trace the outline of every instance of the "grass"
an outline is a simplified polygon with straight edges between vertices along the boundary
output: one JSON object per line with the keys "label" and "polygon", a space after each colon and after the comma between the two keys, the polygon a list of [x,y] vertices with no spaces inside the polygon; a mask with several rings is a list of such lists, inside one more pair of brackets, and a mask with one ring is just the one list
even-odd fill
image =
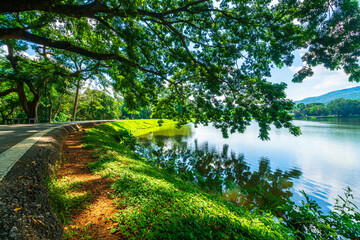
{"label": "grass", "polygon": [[[251,212],[244,208],[222,199],[217,195],[206,193],[193,183],[185,180],[160,168],[147,163],[133,152],[134,144],[134,138],[129,132],[136,136],[154,130],[158,125],[157,120],[137,120],[135,121],[122,121],[104,124],[88,130],[83,140],[87,148],[96,149],[95,157],[97,161],[88,165],[91,171],[104,177],[110,178],[114,181],[111,187],[115,190],[116,202],[119,210],[113,219],[115,223],[110,231],[115,234],[120,234],[131,239],[140,239],[144,238],[151,239],[294,239],[292,232],[274,220],[273,216],[255,211]],[[164,121],[163,125],[175,124],[170,121]]]}
{"label": "grass", "polygon": [[53,210],[62,224],[67,223],[69,218],[70,214],[78,209],[84,208],[91,197],[91,192],[87,191],[79,191],[79,187],[81,187],[82,181],[80,180],[68,177],[58,178],[55,177],[47,180],[47,184],[49,191],[50,195],[49,196]]}

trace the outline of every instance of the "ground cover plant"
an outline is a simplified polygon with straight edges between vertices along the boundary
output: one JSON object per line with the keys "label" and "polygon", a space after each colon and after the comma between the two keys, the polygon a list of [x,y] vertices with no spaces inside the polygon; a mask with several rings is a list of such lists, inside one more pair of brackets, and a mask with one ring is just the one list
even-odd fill
{"label": "ground cover plant", "polygon": [[[113,223],[109,231],[117,236],[132,239],[279,239],[357,239],[360,235],[360,216],[357,208],[351,201],[353,197],[350,189],[346,190],[345,197],[341,197],[331,213],[323,213],[317,203],[313,201],[304,193],[305,201],[299,206],[287,199],[287,203],[279,206],[273,211],[269,210],[265,211],[255,207],[249,209],[226,200],[219,194],[210,193],[190,179],[157,164],[152,163],[141,157],[135,152],[136,140],[135,136],[156,130],[160,124],[167,126],[174,125],[174,122],[166,120],[136,120],[134,121],[122,121],[100,125],[86,131],[83,139],[84,147],[93,150],[95,161],[90,162],[87,166],[93,174],[98,174],[105,179],[110,179],[112,191],[111,196],[115,202],[118,210],[109,220]],[[76,191],[82,182],[70,181],[66,177],[62,179],[51,179],[49,185],[53,206],[58,217],[65,224],[69,214],[87,206],[86,203],[91,193],[79,196]],[[276,211],[282,211],[281,219],[273,217]],[[74,231],[66,231],[67,236],[74,236]]]}
{"label": "ground cover plant", "polygon": [[[87,131],[84,140],[86,147],[96,149],[97,161],[89,165],[92,172],[115,180],[111,187],[115,190],[116,200],[119,211],[113,219],[115,223],[110,232],[121,234],[128,238],[137,239],[145,238],[152,239],[293,239],[291,231],[277,223],[270,214],[263,214],[251,212],[244,208],[222,199],[217,195],[206,193],[193,183],[182,179],[175,175],[167,172],[160,168],[152,165],[139,158],[132,150],[135,140],[125,129],[136,135],[145,128],[149,129],[159,125],[156,120],[140,120],[136,121],[124,121],[101,125]],[[174,124],[169,121],[164,121],[163,125]]]}

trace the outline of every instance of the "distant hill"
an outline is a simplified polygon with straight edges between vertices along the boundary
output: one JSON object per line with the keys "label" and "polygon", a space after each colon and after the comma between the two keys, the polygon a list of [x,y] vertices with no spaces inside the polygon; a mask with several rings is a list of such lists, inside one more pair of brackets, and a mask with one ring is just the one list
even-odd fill
{"label": "distant hill", "polygon": [[339,90],[331,92],[328,93],[320,96],[314,97],[305,98],[305,99],[299,101],[295,101],[296,104],[301,103],[307,104],[310,103],[322,103],[326,104],[330,102],[332,100],[340,98],[349,99],[360,99],[360,85],[359,87],[355,87],[347,89]]}

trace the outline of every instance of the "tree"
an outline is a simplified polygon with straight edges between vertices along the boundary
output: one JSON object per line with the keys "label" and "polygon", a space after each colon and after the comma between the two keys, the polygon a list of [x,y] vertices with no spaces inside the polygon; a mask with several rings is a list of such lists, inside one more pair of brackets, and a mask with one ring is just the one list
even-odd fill
{"label": "tree", "polygon": [[93,59],[84,57],[80,55],[72,53],[64,53],[63,51],[59,51],[55,49],[49,49],[43,45],[40,52],[38,47],[37,50],[38,54],[48,60],[51,55],[52,60],[71,71],[68,75],[68,78],[71,78],[76,88],[74,104],[72,116],[73,120],[77,119],[76,118],[79,94],[81,86],[86,80],[93,80],[97,79],[103,86],[107,86],[108,84],[105,76],[103,75],[104,69],[108,67],[104,65],[99,61],[94,61]]}
{"label": "tree", "polygon": [[310,114],[308,115],[313,116],[326,116],[328,113],[326,106],[323,104],[317,104],[310,107],[310,112],[309,110]]}
{"label": "tree", "polygon": [[181,123],[192,121],[207,124],[212,121],[216,127],[221,128],[225,136],[230,132],[243,132],[253,119],[259,123],[261,139],[268,139],[268,131],[272,122],[277,128],[284,127],[297,136],[300,130],[291,123],[291,116],[287,113],[293,106],[284,93],[285,83],[275,84],[266,82],[264,78],[270,76],[271,67],[276,66],[280,67],[292,65],[294,50],[304,48],[309,51],[302,57],[305,65],[294,77],[292,81],[301,82],[305,77],[313,75],[312,67],[322,64],[331,70],[342,68],[349,76],[349,81],[360,81],[359,52],[360,21],[358,1],[354,0],[280,0],[278,4],[273,5],[271,0],[220,1],[204,0],[185,1],[175,0],[118,1],[102,0],[84,1],[76,0],[64,1],[18,0],[0,4],[0,40],[22,40],[77,54],[106,63],[109,67],[107,72],[114,82],[115,89],[121,92],[128,108],[138,110],[151,104],[156,107],[155,115],[159,117],[174,118]]}
{"label": "tree", "polygon": [[19,108],[18,100],[17,96],[13,93],[8,95],[7,96],[0,99],[0,112],[1,124],[5,124],[7,119],[11,118],[14,114],[19,113],[19,111],[17,111]]}
{"label": "tree", "polygon": [[22,52],[26,46],[12,41],[7,41],[6,45],[8,54],[7,54],[6,58],[2,57],[0,59],[0,66],[2,71],[0,73],[0,79],[7,84],[9,88],[0,92],[0,96],[6,96],[13,92],[17,93],[20,104],[26,114],[28,119],[33,117],[37,122],[38,116],[38,108],[42,95],[47,92],[45,87],[48,85],[56,84],[57,89],[62,89],[68,85],[68,81],[63,78],[69,75],[67,70],[61,66],[47,58],[43,58],[31,59],[22,54]]}
{"label": "tree", "polygon": [[338,116],[345,117],[346,117],[352,114],[356,114],[357,110],[357,101],[348,99],[339,98],[331,101],[327,104],[327,108],[330,113]]}
{"label": "tree", "polygon": [[112,97],[101,91],[97,90],[94,90],[87,88],[84,93],[80,95],[80,101],[79,105],[78,114],[81,118],[85,120],[114,119],[120,119],[122,112],[121,114],[122,103],[118,101]]}

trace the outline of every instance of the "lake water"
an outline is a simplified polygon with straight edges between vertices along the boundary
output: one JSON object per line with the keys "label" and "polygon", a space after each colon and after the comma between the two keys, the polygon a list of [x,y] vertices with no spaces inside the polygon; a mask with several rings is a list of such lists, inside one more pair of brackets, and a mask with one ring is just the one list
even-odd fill
{"label": "lake water", "polygon": [[[222,191],[227,199],[246,204],[245,202],[264,201],[263,197],[249,196],[241,197],[236,193],[243,188],[248,188],[257,195],[260,193],[270,199],[273,195],[291,197],[292,201],[299,202],[302,198],[300,191],[305,191],[310,197],[318,202],[323,209],[331,209],[338,195],[343,195],[345,186],[351,188],[355,197],[354,203],[360,207],[360,119],[337,119],[320,121],[293,121],[296,125],[300,126],[303,134],[298,137],[291,136],[286,129],[273,129],[270,134],[271,141],[261,141],[258,137],[258,127],[254,124],[243,134],[238,133],[231,135],[228,139],[224,139],[220,131],[211,126],[200,126],[196,128],[190,124],[179,129],[166,127],[154,132],[139,137],[141,142],[147,144],[152,143],[163,148],[161,154],[168,149],[173,149],[184,156],[177,164],[178,168],[195,169],[197,175],[201,175],[214,184],[221,183],[217,190]],[[197,151],[196,155],[199,160],[193,161],[190,155]]]}

